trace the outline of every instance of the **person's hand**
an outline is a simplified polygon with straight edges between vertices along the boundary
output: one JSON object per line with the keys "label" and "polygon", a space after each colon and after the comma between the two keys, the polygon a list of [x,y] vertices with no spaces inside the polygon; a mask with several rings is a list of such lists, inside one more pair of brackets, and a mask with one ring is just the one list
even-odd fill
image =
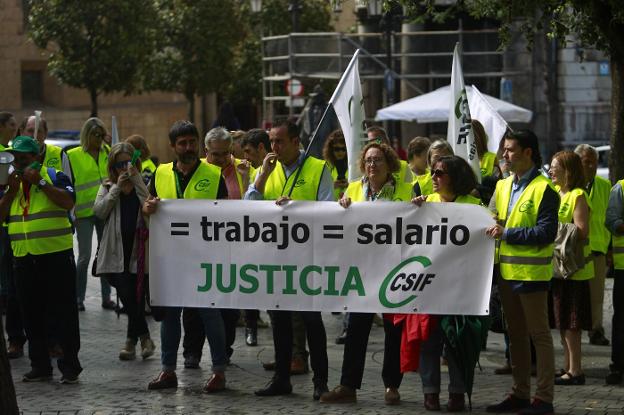
{"label": "person's hand", "polygon": [[119,174],[117,182],[117,186],[121,186],[120,187],[125,184],[129,181],[130,175],[128,171],[124,171],[123,173]]}
{"label": "person's hand", "polygon": [[148,215],[150,215],[156,212],[160,198],[151,196],[149,196],[144,203],[143,208],[143,212]]}
{"label": "person's hand", "polygon": [[411,200],[412,201],[410,202],[419,207],[427,200],[427,196],[426,195],[422,195],[416,197]]}
{"label": "person's hand", "polygon": [[25,181],[29,183],[34,185],[38,184],[42,177],[41,176],[39,170],[33,169],[29,167],[27,167],[24,171],[22,176]]}
{"label": "person's hand", "polygon": [[352,201],[351,198],[345,197],[343,197],[338,201],[339,205],[346,209],[347,208],[351,205]]}
{"label": "person's hand", "polygon": [[277,154],[272,152],[271,153],[267,153],[263,161],[262,168],[262,173],[266,175],[268,178],[268,176],[275,168],[277,160]]}
{"label": "person's hand", "polygon": [[245,160],[241,160],[241,161],[236,167],[236,171],[243,177],[249,177],[250,165],[249,161]]}
{"label": "person's hand", "polygon": [[346,188],[348,185],[348,181],[345,179],[336,179],[338,180],[334,181],[334,188],[338,189],[339,188]]}
{"label": "person's hand", "polygon": [[290,201],[293,200],[286,196],[280,196],[276,201],[276,205],[281,206],[286,204]]}
{"label": "person's hand", "polygon": [[490,236],[492,238],[496,239],[500,239],[502,236],[504,232],[504,228],[501,224],[496,224],[486,229],[486,235]]}
{"label": "person's hand", "polygon": [[128,175],[129,177],[134,176],[140,174],[139,170],[133,165],[131,165],[127,170]]}

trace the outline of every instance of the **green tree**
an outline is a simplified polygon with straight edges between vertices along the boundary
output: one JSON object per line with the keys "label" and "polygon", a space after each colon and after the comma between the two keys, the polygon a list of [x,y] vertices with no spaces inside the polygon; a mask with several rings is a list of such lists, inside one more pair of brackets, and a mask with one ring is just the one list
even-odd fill
{"label": "green tree", "polygon": [[158,11],[158,22],[160,37],[157,53],[151,59],[145,85],[149,89],[170,91],[183,93],[189,104],[189,119],[194,122],[195,104],[195,97],[214,92],[223,92],[229,83],[234,81],[234,57],[244,34],[244,29],[240,19],[239,2],[232,0],[204,0],[196,2],[189,0],[154,0]]}
{"label": "green tree", "polygon": [[460,0],[450,8],[442,9],[435,6],[435,0],[385,0],[385,7],[398,2],[405,6],[408,16],[424,18],[444,19],[454,15],[457,11],[465,11],[477,18],[494,18],[501,22],[500,30],[502,47],[510,41],[510,33],[518,27],[528,40],[530,46],[534,37],[539,34],[543,34],[564,43],[566,35],[575,34],[585,47],[593,47],[609,55],[612,85],[611,106],[611,152],[609,164],[611,181],[624,177],[624,142],[624,67],[624,2],[620,0],[529,0],[519,1],[497,0]]}
{"label": "green tree", "polygon": [[49,50],[48,68],[51,74],[56,77],[64,84],[74,87],[88,90],[91,102],[91,116],[98,116],[98,96],[103,93],[123,92],[128,94],[138,90],[143,64],[152,53],[152,46],[155,33],[153,25],[155,14],[152,0],[135,0],[131,1],[107,0],[90,1],[70,0],[31,0],[28,30],[30,37],[38,47]]}
{"label": "green tree", "polygon": [[[235,82],[230,85],[226,92],[227,99],[236,104],[242,104],[262,99],[261,79],[262,75],[262,51],[260,43],[260,36],[279,35],[287,34],[292,32],[292,19],[289,10],[290,0],[263,0],[262,12],[256,14],[252,13],[247,0],[242,4],[241,15],[244,26],[245,38],[235,56]],[[299,32],[317,32],[332,31],[330,3],[325,0],[308,0],[299,2],[300,7],[299,14]]]}

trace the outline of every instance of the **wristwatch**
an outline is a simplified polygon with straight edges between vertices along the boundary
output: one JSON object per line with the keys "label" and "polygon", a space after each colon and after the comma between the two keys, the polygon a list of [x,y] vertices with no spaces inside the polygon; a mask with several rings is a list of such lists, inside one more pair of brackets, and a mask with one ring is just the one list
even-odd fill
{"label": "wristwatch", "polygon": [[42,189],[44,187],[48,185],[46,184],[48,184],[46,180],[42,178],[42,180],[41,178],[37,184],[38,188]]}

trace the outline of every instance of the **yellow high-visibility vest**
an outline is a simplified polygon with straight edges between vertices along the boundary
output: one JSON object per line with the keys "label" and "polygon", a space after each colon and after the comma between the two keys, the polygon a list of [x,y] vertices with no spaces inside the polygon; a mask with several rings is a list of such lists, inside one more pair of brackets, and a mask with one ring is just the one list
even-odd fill
{"label": "yellow high-visibility vest", "polygon": [[[409,202],[412,197],[412,190],[413,188],[411,184],[400,181],[395,179],[395,187],[392,199],[392,201],[400,201]],[[363,184],[361,180],[356,180],[358,181],[351,182],[345,192],[345,197],[351,198],[352,201],[357,202],[366,201],[366,197],[363,191]]]}
{"label": "yellow high-visibility vest", "polygon": [[[20,188],[12,202],[7,220],[8,224],[8,232],[14,257],[22,257],[28,254],[35,255],[40,255],[68,250],[73,247],[72,229],[68,217],[68,211],[53,203],[38,186],[31,185],[28,200],[26,200],[23,190],[23,184],[20,184]],[[40,170],[40,175],[51,187],[53,184],[46,167],[42,166]]]}
{"label": "yellow high-visibility vest", "polygon": [[[463,203],[480,205],[481,203],[480,199],[468,194],[469,195],[460,195],[455,198],[454,203]],[[439,193],[433,193],[427,196],[427,202],[442,202],[441,198]]]}
{"label": "yellow high-visibility vest", "polygon": [[605,226],[606,214],[611,187],[610,181],[601,177],[596,176],[589,195],[589,199],[591,207],[590,230],[589,238],[592,251],[600,252],[606,255],[611,239],[611,235],[609,231]]}
{"label": "yellow high-visibility vest", "polygon": [[493,173],[496,160],[496,154],[491,152],[487,152],[483,154],[483,155],[480,161],[480,168],[482,177],[491,176]]}
{"label": "yellow high-visibility vest", "polygon": [[416,176],[416,179],[412,183],[412,185],[419,184],[421,195],[428,195],[433,193],[433,183],[431,174],[430,169],[427,169],[425,174]]}
{"label": "yellow high-visibility vest", "polygon": [[46,144],[46,150],[44,159],[43,166],[53,168],[56,170],[62,170],[62,149],[59,147],[54,145]]}
{"label": "yellow high-visibility vest", "polygon": [[173,162],[159,165],[154,176],[156,192],[159,198],[166,199],[217,199],[219,184],[221,177],[221,169],[211,164],[200,162],[198,166],[182,194],[175,172],[173,170]]}
{"label": "yellow high-visibility vest", "polygon": [[108,175],[107,167],[108,157],[108,152],[103,145],[99,152],[97,161],[87,152],[81,147],[76,147],[66,152],[71,166],[74,188],[76,196],[75,214],[77,218],[82,218],[94,216],[93,207],[100,185]]}
{"label": "yellow high-visibility vest", "polygon": [[[305,160],[302,166],[297,167],[302,170],[298,177],[292,193],[290,197],[294,200],[317,200],[318,191],[320,186],[321,179],[326,162],[313,157],[309,156]],[[264,200],[276,200],[282,196],[288,196],[293,180],[297,174],[296,170],[286,179],[284,168],[280,162],[276,161],[276,166],[269,176],[265,185],[264,196]]]}
{"label": "yellow high-visibility vest", "polygon": [[[573,219],[573,214],[578,198],[584,195],[591,210],[591,206],[586,193],[583,189],[577,188],[571,190],[562,196],[561,197],[560,205],[558,215],[559,222],[564,223],[572,223]],[[583,268],[578,270],[568,278],[574,280],[584,280],[593,278],[594,274],[593,258],[591,254],[590,240],[586,238],[583,252],[585,259],[585,264]]]}
{"label": "yellow high-visibility vest", "polygon": [[[613,254],[614,268],[618,270],[624,270],[624,235],[618,235],[612,234],[613,248]],[[624,178],[616,183],[616,185],[619,184],[624,191]]]}

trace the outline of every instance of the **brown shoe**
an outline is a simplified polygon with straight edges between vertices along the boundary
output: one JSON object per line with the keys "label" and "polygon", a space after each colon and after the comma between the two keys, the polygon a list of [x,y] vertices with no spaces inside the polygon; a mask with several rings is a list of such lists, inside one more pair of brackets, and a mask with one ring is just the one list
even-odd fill
{"label": "brown shoe", "polygon": [[497,375],[505,375],[510,374],[512,373],[512,369],[509,363],[508,362],[503,366],[495,369],[494,372]]}
{"label": "brown shoe", "polygon": [[339,385],[331,391],[321,394],[319,401],[322,403],[354,403],[357,401],[356,390],[350,387],[342,385]]}
{"label": "brown shoe", "polygon": [[400,402],[400,395],[397,388],[389,387],[385,390],[384,398],[386,405],[398,405]]}
{"label": "brown shoe", "polygon": [[308,373],[309,368],[308,370],[307,362],[299,356],[296,356],[292,358],[290,368],[290,374],[293,375],[298,375]]}
{"label": "brown shoe", "polygon": [[203,393],[212,393],[219,392],[225,390],[226,381],[225,376],[223,372],[214,372],[207,382],[203,389]]}
{"label": "brown shoe", "polygon": [[155,390],[171,388],[177,388],[178,385],[176,373],[172,372],[161,371],[156,379],[152,380],[148,385],[148,390]]}
{"label": "brown shoe", "polygon": [[424,395],[424,406],[426,410],[431,411],[440,411],[440,407],[439,394],[435,393],[428,393]]}
{"label": "brown shoe", "polygon": [[447,412],[460,412],[465,410],[465,405],[464,394],[454,393],[449,393],[449,399],[447,405]]}
{"label": "brown shoe", "polygon": [[14,359],[22,357],[24,355],[23,346],[16,343],[10,343],[7,349],[7,357],[10,359]]}

